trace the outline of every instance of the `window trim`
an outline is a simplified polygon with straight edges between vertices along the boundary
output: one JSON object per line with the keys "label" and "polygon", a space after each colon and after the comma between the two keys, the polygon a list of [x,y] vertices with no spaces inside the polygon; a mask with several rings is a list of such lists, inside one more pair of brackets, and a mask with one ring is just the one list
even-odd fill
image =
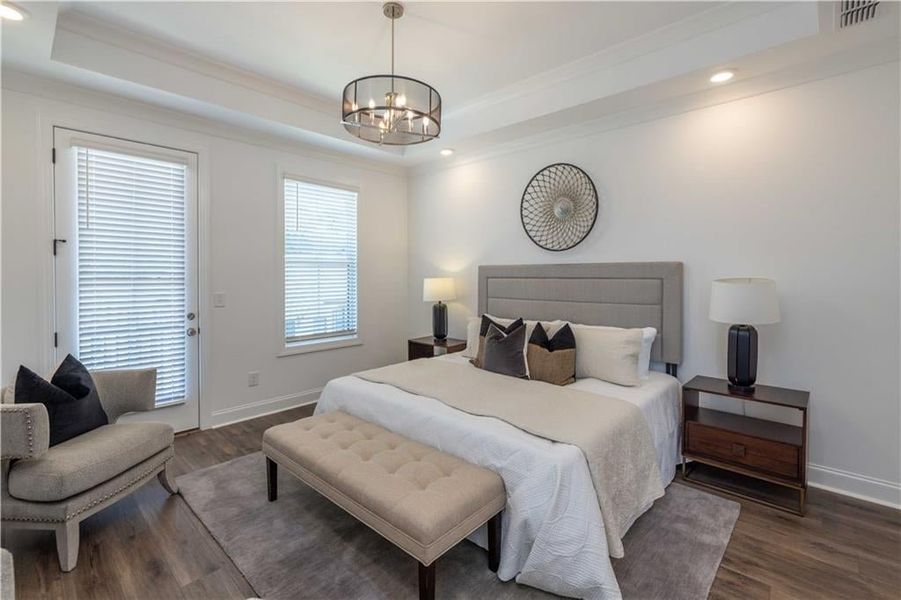
{"label": "window trim", "polygon": [[[277,247],[278,265],[277,288],[278,343],[276,356],[280,358],[315,352],[332,350],[363,345],[360,304],[362,295],[360,281],[360,257],[359,222],[361,193],[359,186],[338,181],[313,178],[279,167],[277,181],[278,190],[277,223]],[[331,336],[331,337],[288,342],[285,336],[286,315],[285,292],[285,181],[289,179],[310,184],[324,186],[356,193],[356,217],[357,231],[355,247],[357,258],[357,272],[356,333]]]}

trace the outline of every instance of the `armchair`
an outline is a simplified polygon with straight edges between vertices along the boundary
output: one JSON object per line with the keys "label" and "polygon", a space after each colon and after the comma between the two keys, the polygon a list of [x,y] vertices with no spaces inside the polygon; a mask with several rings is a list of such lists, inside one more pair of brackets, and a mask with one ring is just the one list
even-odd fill
{"label": "armchair", "polygon": [[2,467],[0,517],[3,527],[54,530],[60,567],[65,573],[75,568],[78,557],[80,522],[131,493],[156,475],[164,488],[172,494],[177,493],[177,488],[167,469],[174,454],[172,426],[161,423],[117,423],[119,417],[125,413],[151,410],[155,405],[156,369],[91,372],[100,400],[109,420],[108,424],[49,448],[49,421],[44,404],[13,404],[13,390],[4,387],[0,407],[0,456]]}

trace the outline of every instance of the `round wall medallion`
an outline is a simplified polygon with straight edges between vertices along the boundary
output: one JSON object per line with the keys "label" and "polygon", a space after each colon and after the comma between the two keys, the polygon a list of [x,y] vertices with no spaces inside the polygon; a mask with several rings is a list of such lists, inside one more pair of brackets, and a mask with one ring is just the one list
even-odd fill
{"label": "round wall medallion", "polygon": [[598,198],[596,189],[591,179],[582,169],[567,163],[558,163],[546,167],[533,176],[524,191],[521,203],[521,219],[525,232],[535,244],[546,250],[561,251],[575,247],[588,235],[596,221],[598,209]]}

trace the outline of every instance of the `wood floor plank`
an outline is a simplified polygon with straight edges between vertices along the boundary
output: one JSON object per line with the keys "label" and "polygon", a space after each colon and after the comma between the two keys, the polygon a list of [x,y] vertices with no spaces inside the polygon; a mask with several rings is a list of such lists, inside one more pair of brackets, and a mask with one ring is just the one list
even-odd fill
{"label": "wood floor plank", "polygon": [[[59,572],[52,532],[4,530],[2,543],[14,553],[18,599],[147,599],[172,598],[237,600],[255,596],[252,588],[180,496],[169,496],[155,480],[127,498],[83,522],[78,568],[69,574]],[[869,598],[898,600],[901,587],[901,512],[819,490],[810,490],[808,515],[804,519],[742,500],[742,511],[709,596],[715,600],[762,600],[824,598]],[[177,436],[172,470],[176,476],[214,465],[259,450],[263,432],[270,426],[310,415],[314,406],[306,406],[211,430],[197,431]]]}
{"label": "wood floor plank", "polygon": [[735,571],[727,566],[721,566],[710,592],[709,600],[722,600],[736,598],[743,598],[747,600],[770,600],[771,590],[769,585]]}

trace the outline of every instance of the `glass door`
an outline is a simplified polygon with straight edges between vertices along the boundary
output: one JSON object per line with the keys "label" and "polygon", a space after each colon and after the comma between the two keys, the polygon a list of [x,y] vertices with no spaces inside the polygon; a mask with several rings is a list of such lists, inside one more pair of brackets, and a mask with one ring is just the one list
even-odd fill
{"label": "glass door", "polygon": [[127,419],[166,421],[181,431],[199,426],[198,386],[199,326],[197,310],[196,154],[58,128],[53,132],[56,157],[54,172],[56,327],[56,360],[71,352],[91,370],[157,368],[156,411],[131,415]]}

